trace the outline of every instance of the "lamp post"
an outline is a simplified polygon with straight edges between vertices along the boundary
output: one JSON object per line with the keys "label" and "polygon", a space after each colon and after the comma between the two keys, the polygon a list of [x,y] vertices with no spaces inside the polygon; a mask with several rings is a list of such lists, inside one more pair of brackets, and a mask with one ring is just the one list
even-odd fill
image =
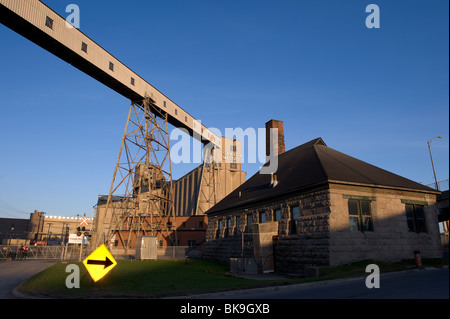
{"label": "lamp post", "polygon": [[10,232],[9,245],[11,245],[12,235],[13,230],[14,232],[14,223],[13,223],[10,229]]}
{"label": "lamp post", "polygon": [[439,188],[436,176],[435,169],[432,156],[431,149],[431,142],[436,138],[442,138],[442,136],[436,136],[427,142],[429,150],[431,162],[432,164],[433,172],[435,181],[436,189],[439,190]]}

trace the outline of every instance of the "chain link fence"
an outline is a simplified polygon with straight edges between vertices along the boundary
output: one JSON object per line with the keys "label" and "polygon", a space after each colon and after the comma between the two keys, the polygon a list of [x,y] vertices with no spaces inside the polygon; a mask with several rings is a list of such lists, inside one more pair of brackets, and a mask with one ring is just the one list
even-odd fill
{"label": "chain link fence", "polygon": [[82,260],[86,258],[93,251],[91,247],[80,247],[80,245],[72,245],[64,246],[60,245],[56,246],[29,246],[28,252],[24,253],[20,250],[20,246],[0,245],[0,260],[19,260],[32,259],[36,260],[40,259],[63,260]]}
{"label": "chain link fence", "polygon": [[441,191],[449,190],[449,179],[444,180],[440,181],[439,181],[436,186],[436,183],[426,184],[426,186],[431,187],[429,188],[437,189]]}

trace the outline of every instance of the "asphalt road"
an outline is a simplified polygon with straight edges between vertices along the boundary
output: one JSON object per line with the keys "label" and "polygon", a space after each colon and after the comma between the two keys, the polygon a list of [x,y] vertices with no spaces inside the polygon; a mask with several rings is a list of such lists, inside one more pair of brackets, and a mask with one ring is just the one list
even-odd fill
{"label": "asphalt road", "polygon": [[257,292],[253,292],[230,295],[215,296],[212,298],[227,299],[449,299],[449,268],[428,269],[395,273],[380,274],[380,288],[376,288],[368,289],[365,284],[365,277],[355,279],[337,280],[311,284],[296,285],[295,287],[282,287],[279,289],[268,289]]}
{"label": "asphalt road", "polygon": [[38,273],[53,264],[54,262],[42,260],[26,260],[24,261],[14,261],[10,262],[2,261],[0,263],[0,299],[13,299],[14,297],[11,293],[13,289],[32,276]]}

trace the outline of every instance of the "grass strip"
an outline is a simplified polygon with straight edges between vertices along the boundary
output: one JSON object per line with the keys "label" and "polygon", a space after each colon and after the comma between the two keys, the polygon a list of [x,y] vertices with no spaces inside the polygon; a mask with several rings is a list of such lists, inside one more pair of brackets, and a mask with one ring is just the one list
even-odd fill
{"label": "grass strip", "polygon": [[[67,276],[71,273],[66,273],[67,263],[57,263],[31,278],[20,287],[19,291],[25,294],[65,298],[158,298],[168,296],[176,296],[241,289],[291,284],[360,276],[367,276],[365,269],[368,264],[377,264],[380,268],[381,273],[405,270],[415,267],[414,260],[408,260],[392,263],[371,260],[367,260],[335,267],[321,267],[319,277],[313,278],[286,278],[271,280],[255,280],[236,277],[229,274],[229,266],[209,260],[193,259],[186,263],[184,260],[155,260],[141,261],[119,260],[117,266],[97,283],[93,282],[84,266],[81,262],[73,263],[78,265],[80,270],[80,288],[67,288],[65,283]],[[440,267],[448,264],[448,259],[422,259],[423,267]]]}

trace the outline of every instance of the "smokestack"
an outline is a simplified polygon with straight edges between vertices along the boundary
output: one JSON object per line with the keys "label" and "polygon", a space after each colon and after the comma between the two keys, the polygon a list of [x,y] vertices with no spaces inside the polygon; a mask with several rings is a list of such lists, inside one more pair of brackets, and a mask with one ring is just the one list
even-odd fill
{"label": "smokestack", "polygon": [[[269,156],[271,155],[276,156],[283,154],[285,151],[285,141],[284,136],[283,121],[276,120],[272,119],[265,124],[266,128],[266,155]],[[273,142],[271,145],[270,138],[270,133],[272,129],[277,129],[272,133],[273,137]],[[278,136],[275,135],[277,130]]]}

